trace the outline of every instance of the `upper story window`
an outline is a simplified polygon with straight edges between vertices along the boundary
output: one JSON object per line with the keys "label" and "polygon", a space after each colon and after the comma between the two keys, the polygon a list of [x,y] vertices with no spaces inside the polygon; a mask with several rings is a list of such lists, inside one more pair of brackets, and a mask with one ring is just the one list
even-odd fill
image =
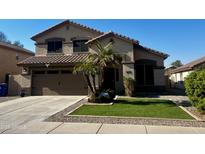
{"label": "upper story window", "polygon": [[73,43],[73,52],[88,52],[88,47],[85,43],[89,40],[74,40]]}
{"label": "upper story window", "polygon": [[48,53],[61,53],[62,51],[62,41],[60,40],[49,40],[47,43],[47,49]]}

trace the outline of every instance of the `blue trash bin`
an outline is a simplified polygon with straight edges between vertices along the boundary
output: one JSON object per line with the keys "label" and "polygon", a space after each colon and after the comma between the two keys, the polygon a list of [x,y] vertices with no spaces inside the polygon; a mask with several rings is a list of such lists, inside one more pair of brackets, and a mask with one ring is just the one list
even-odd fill
{"label": "blue trash bin", "polygon": [[6,83],[0,83],[0,96],[2,97],[7,95],[8,88]]}

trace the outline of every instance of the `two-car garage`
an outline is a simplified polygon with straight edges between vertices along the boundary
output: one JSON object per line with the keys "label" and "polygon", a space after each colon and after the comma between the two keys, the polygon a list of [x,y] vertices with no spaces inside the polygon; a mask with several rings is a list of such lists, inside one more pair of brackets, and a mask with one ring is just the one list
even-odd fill
{"label": "two-car garage", "polygon": [[73,74],[73,69],[75,65],[83,62],[88,58],[88,54],[84,54],[83,53],[79,54],[66,55],[62,54],[54,54],[43,56],[33,56],[28,58],[23,61],[19,62],[18,65],[23,67],[24,75],[28,77],[27,81],[20,81],[19,85],[21,85],[19,89],[21,89],[25,90],[28,95],[88,95],[88,87],[87,83],[84,78],[83,74],[79,73],[77,74]]}
{"label": "two-car garage", "polygon": [[46,71],[34,71],[32,77],[32,81],[31,94],[34,95],[87,95],[88,93],[88,88],[87,83],[86,83],[82,74],[76,74],[76,75],[71,72],[67,70],[50,70]]}

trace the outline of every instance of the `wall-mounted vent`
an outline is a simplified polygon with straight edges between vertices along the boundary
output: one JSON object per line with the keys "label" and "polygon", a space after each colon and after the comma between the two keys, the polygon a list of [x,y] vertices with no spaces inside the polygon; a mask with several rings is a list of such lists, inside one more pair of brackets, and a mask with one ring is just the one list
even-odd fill
{"label": "wall-mounted vent", "polygon": [[18,62],[19,58],[19,55],[17,53],[16,55],[16,59]]}
{"label": "wall-mounted vent", "polygon": [[27,67],[23,67],[22,70],[22,74],[29,74],[29,69]]}

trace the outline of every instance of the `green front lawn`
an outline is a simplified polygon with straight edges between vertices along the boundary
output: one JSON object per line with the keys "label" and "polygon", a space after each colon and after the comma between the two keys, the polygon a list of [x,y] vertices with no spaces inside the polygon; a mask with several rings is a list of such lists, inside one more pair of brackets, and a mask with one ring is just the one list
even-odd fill
{"label": "green front lawn", "polygon": [[137,98],[131,98],[121,97],[112,105],[84,105],[73,112],[72,111],[71,115],[86,115],[107,116],[115,116],[136,117],[146,117],[161,118],[182,119],[193,119],[193,118],[181,109],[175,105],[172,101],[166,100],[153,99]]}

